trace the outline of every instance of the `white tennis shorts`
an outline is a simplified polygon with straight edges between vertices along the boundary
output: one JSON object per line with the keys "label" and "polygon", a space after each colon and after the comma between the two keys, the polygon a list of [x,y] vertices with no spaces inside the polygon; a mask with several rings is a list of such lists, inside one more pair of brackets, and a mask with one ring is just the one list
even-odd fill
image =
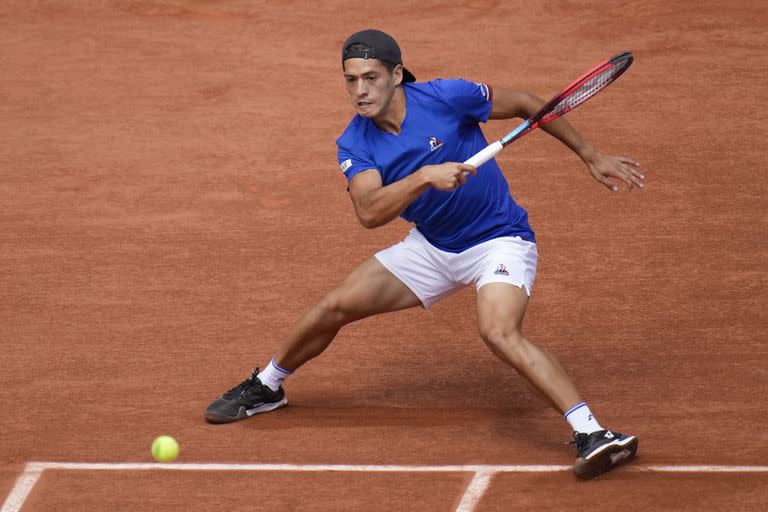
{"label": "white tennis shorts", "polygon": [[498,282],[511,284],[523,288],[530,296],[535,278],[538,255],[535,243],[526,241],[519,237],[499,237],[472,247],[460,253],[453,253],[442,251],[430,244],[417,229],[413,228],[403,241],[375,254],[378,261],[409,288],[420,300],[425,309],[465,286],[474,283],[477,289],[488,283]]}

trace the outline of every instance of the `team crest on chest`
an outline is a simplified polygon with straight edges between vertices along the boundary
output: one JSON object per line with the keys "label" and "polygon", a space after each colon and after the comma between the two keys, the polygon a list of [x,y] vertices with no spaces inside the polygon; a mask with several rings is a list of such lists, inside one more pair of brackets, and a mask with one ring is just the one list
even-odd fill
{"label": "team crest on chest", "polygon": [[429,140],[430,151],[433,152],[439,149],[444,146],[444,142],[440,141],[435,137],[430,137]]}

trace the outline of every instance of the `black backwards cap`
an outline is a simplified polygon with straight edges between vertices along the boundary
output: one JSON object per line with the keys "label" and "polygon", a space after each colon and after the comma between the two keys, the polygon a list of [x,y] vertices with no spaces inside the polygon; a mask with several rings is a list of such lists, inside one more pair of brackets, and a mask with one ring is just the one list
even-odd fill
{"label": "black backwards cap", "polygon": [[[379,30],[372,29],[368,29],[356,33],[350,36],[345,42],[342,48],[342,65],[345,60],[352,58],[376,59],[394,64],[403,64],[400,49],[397,43],[393,37]],[[403,82],[413,82],[417,79],[411,72],[403,67]],[[349,47],[357,43],[361,43],[367,46],[370,50],[350,50]]]}

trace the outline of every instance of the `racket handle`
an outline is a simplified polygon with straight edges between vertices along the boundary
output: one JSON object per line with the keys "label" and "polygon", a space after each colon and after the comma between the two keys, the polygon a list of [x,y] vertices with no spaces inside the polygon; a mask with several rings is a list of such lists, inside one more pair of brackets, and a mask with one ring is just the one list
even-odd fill
{"label": "racket handle", "polygon": [[464,162],[466,164],[471,165],[477,168],[478,167],[494,157],[505,147],[502,145],[501,141],[496,141],[474,155]]}

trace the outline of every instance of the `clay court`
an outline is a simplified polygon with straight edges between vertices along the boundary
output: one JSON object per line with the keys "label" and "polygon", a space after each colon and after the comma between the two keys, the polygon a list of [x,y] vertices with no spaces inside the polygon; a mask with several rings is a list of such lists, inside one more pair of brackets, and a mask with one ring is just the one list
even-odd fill
{"label": "clay court", "polygon": [[[764,425],[768,391],[768,253],[765,158],[768,75],[768,8],[760,2],[569,1],[397,2],[365,8],[342,2],[192,1],[8,2],[0,4],[0,305],[0,501],[3,511],[315,511],[702,510],[768,510],[768,435]],[[402,219],[372,231],[359,226],[337,164],[335,140],[353,115],[340,70],[339,48],[348,34],[373,25],[398,37],[407,67],[421,80],[453,76],[532,92],[546,99],[595,64],[621,50],[632,50],[636,63],[618,82],[567,119],[601,151],[635,157],[647,173],[644,191],[612,193],[591,179],[576,156],[542,130],[515,143],[498,157],[516,200],[528,209],[539,247],[539,270],[525,325],[527,334],[561,360],[604,425],[640,437],[639,457],[629,465],[585,484],[569,473],[575,454],[568,426],[487,349],[477,333],[474,290],[469,288],[430,308],[379,316],[346,327],[324,355],[302,368],[287,385],[290,407],[231,425],[208,425],[201,415],[210,401],[268,360],[297,317],[371,254],[402,239],[409,227]],[[182,444],[176,465],[153,463],[149,444],[159,434],[171,434]],[[504,135],[517,121],[494,121],[482,126],[489,141]]]}

